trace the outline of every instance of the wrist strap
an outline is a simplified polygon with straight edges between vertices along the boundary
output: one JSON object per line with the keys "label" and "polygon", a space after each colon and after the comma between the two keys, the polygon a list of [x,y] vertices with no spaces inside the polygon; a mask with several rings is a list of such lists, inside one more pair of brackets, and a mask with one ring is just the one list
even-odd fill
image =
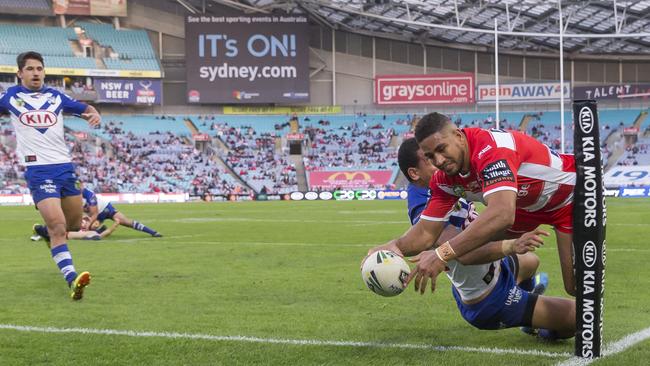
{"label": "wrist strap", "polygon": [[435,252],[438,257],[442,262],[446,264],[447,262],[441,255],[438,251],[439,248],[436,248],[434,252]]}
{"label": "wrist strap", "polygon": [[436,253],[441,260],[446,263],[450,260],[454,260],[457,256],[455,252],[448,241],[447,241],[441,245],[436,249]]}
{"label": "wrist strap", "polygon": [[504,256],[508,256],[514,253],[514,245],[513,245],[516,241],[516,239],[509,239],[507,240],[503,240],[502,243],[502,252]]}

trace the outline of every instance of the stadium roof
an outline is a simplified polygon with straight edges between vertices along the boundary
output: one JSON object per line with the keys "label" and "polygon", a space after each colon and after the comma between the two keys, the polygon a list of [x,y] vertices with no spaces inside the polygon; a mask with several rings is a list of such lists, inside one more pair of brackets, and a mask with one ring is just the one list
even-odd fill
{"label": "stadium roof", "polygon": [[[205,3],[218,4],[240,9],[246,12],[271,12],[302,13],[321,23],[336,29],[381,37],[398,38],[408,41],[428,43],[432,41],[452,46],[467,45],[481,47],[491,47],[494,43],[494,19],[497,19],[499,32],[509,33],[499,36],[499,49],[517,52],[545,52],[556,53],[559,49],[559,37],[545,36],[549,34],[559,35],[559,17],[558,0],[331,0],[175,0],[181,4],[187,4],[195,9],[206,9]],[[561,2],[564,31],[564,51],[576,54],[650,55],[650,0],[638,1],[576,1],[566,0]],[[620,38],[616,34],[643,34],[634,38]]]}

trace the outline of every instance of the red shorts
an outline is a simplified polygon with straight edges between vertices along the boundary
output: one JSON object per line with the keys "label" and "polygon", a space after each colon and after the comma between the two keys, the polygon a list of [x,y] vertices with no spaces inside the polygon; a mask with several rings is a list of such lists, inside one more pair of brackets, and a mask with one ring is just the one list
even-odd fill
{"label": "red shorts", "polygon": [[508,231],[512,233],[521,234],[534,230],[540,225],[547,224],[552,226],[559,231],[568,234],[572,234],[573,230],[573,203],[569,203],[568,205],[559,209],[549,212],[529,212],[522,210],[516,210],[516,215],[514,224]]}

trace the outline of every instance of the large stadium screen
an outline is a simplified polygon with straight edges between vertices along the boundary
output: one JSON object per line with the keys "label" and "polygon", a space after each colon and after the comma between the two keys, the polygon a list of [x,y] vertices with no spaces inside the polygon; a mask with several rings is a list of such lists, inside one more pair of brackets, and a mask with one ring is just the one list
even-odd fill
{"label": "large stadium screen", "polygon": [[302,16],[244,15],[234,16],[187,16],[185,25],[186,39],[187,95],[189,103],[281,103],[292,104],[309,101],[308,23],[307,18]]}

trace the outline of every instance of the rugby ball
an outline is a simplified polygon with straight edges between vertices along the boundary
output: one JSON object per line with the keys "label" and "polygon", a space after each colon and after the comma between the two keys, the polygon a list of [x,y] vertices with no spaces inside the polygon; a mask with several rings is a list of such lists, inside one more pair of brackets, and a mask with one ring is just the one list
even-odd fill
{"label": "rugby ball", "polygon": [[404,259],[392,251],[384,250],[380,250],[373,253],[366,258],[362,266],[362,278],[364,282],[370,290],[379,295],[387,297],[395,296],[403,292],[406,279],[410,273],[410,268]]}

